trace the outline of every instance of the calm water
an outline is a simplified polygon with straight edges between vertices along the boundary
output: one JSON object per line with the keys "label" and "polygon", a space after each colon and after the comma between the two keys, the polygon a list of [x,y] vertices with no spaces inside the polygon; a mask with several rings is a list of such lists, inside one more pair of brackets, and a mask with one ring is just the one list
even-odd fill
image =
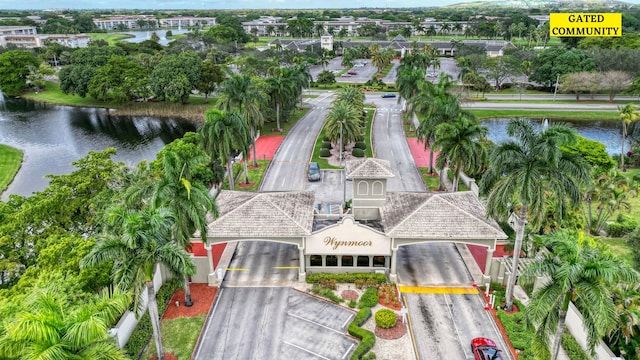
{"label": "calm water", "polygon": [[[551,124],[556,123],[565,124],[573,128],[582,136],[588,139],[599,141],[605,145],[607,152],[611,155],[620,153],[622,136],[620,121],[605,121],[593,120],[565,121],[551,122]],[[506,133],[506,129],[509,119],[493,119],[481,121],[481,124],[489,129],[487,138],[494,142],[504,142],[510,139]],[[630,141],[628,137],[625,142],[625,152],[630,149]]]}
{"label": "calm water", "polygon": [[[135,36],[132,38],[128,38],[124,41],[135,43],[139,43],[146,40],[150,40],[153,32],[155,32],[160,38],[158,43],[165,46],[175,39],[167,39],[166,34],[167,30],[152,30],[150,31],[134,31],[122,32],[125,34]],[[190,31],[184,29],[171,29],[173,35],[184,34]]]}
{"label": "calm water", "polygon": [[155,159],[156,153],[166,144],[182,136],[186,131],[195,131],[195,126],[186,121],[177,119],[161,119],[149,117],[114,116],[107,113],[106,109],[83,108],[60,106],[54,106],[22,100],[0,98],[0,143],[21,149],[24,153],[24,160],[21,168],[13,182],[3,195],[3,200],[10,194],[28,195],[35,191],[43,190],[48,185],[48,179],[42,178],[48,174],[61,174],[73,172],[74,168],[70,163],[87,155],[88,151],[100,151],[110,147],[117,148],[117,154],[113,159],[129,165],[135,165],[144,159],[151,160]]}

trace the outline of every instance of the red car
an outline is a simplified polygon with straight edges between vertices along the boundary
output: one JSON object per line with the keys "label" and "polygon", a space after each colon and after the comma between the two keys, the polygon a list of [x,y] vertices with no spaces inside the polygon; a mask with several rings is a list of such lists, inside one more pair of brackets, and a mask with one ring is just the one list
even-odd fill
{"label": "red car", "polygon": [[486,338],[478,337],[480,338],[474,338],[471,342],[471,347],[474,359],[479,360],[502,360],[501,354],[501,350],[497,349],[497,345],[493,340]]}
{"label": "red car", "polygon": [[359,73],[355,72],[357,71],[351,70],[347,72],[348,74],[352,75],[356,75]]}

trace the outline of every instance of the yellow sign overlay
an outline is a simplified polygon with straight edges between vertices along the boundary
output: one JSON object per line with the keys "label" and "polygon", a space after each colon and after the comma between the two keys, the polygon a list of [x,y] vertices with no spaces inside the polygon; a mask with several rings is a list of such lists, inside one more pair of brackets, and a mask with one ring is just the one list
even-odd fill
{"label": "yellow sign overlay", "polygon": [[622,18],[621,13],[550,13],[550,36],[555,37],[617,37],[622,35]]}

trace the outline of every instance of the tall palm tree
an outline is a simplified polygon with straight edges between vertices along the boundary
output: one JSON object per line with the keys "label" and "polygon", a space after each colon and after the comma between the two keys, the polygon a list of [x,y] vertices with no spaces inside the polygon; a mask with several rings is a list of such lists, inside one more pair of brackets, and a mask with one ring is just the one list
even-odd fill
{"label": "tall palm tree", "polygon": [[400,102],[401,98],[408,102],[416,93],[419,83],[424,80],[426,74],[424,69],[410,68],[403,67],[398,69],[396,81],[396,86],[398,90],[399,95],[398,102]]}
{"label": "tall palm tree", "polygon": [[460,110],[458,98],[450,92],[455,84],[447,74],[441,74],[437,84],[433,84],[428,81],[422,81],[418,83],[418,89],[416,93],[410,100],[407,107],[408,113],[418,115],[420,123],[416,131],[418,138],[425,143],[425,148],[429,148],[430,154],[429,173],[433,174],[433,160],[434,154],[431,148],[434,140],[435,132],[435,128],[442,123],[451,121],[456,118]]}
{"label": "tall palm tree", "polygon": [[304,88],[309,88],[311,83],[313,79],[308,67],[305,63],[301,63],[289,68],[282,69],[282,75],[290,77],[292,80],[294,92],[294,98],[300,98],[300,106],[302,109],[302,104],[303,100],[302,96]]}
{"label": "tall palm tree", "polygon": [[186,250],[170,240],[172,229],[175,223],[175,217],[168,209],[147,207],[141,210],[132,210],[119,206],[108,211],[106,232],[99,237],[93,249],[81,260],[81,266],[86,267],[106,263],[113,263],[113,281],[120,288],[134,290],[136,308],[140,312],[143,306],[143,294],[147,294],[148,309],[152,325],[158,359],[164,359],[164,352],[162,341],[158,308],[153,281],[158,265],[163,265],[176,279],[181,279],[188,275],[193,275],[195,271],[195,265]]}
{"label": "tall palm tree", "polygon": [[220,91],[220,96],[218,100],[218,108],[226,112],[236,111],[240,115],[247,125],[250,131],[251,143],[253,151],[253,165],[257,167],[257,156],[255,143],[258,129],[262,127],[264,123],[263,108],[267,102],[267,95],[258,87],[253,79],[246,75],[233,75],[222,83]]}
{"label": "tall palm tree", "polygon": [[620,162],[620,167],[623,171],[627,171],[624,165],[624,161],[625,155],[624,148],[628,125],[637,120],[640,115],[637,111],[637,107],[630,103],[623,106],[621,105],[618,106],[619,117],[622,122],[622,136]]}
{"label": "tall palm tree", "polygon": [[251,142],[249,130],[246,123],[236,111],[224,112],[217,109],[210,109],[205,114],[205,120],[199,131],[202,137],[203,147],[206,153],[211,157],[212,161],[216,158],[227,165],[230,189],[234,191],[234,184],[232,164],[237,152],[245,152]]}
{"label": "tall palm tree", "polygon": [[480,185],[481,191],[488,191],[487,204],[487,215],[505,221],[510,215],[510,209],[519,204],[520,208],[516,229],[512,268],[514,273],[509,278],[506,294],[506,309],[511,310],[513,306],[513,290],[516,282],[518,265],[526,224],[537,227],[545,215],[548,198],[553,198],[557,207],[554,211],[561,216],[568,198],[573,206],[580,200],[580,185],[589,179],[588,165],[583,159],[562,151],[561,146],[569,146],[577,142],[575,131],[563,125],[553,125],[542,131],[537,131],[532,123],[521,119],[510,121],[507,127],[507,134],[516,139],[497,146],[490,152],[488,169],[483,175]]}
{"label": "tall palm tree", "polygon": [[278,130],[281,130],[280,121],[280,111],[283,104],[284,103],[294,97],[294,85],[291,78],[287,77],[279,76],[276,76],[268,78],[266,81],[269,86],[269,93],[271,100],[275,103],[276,107],[276,119],[277,123],[276,125]]}
{"label": "tall palm tree", "polygon": [[525,312],[526,316],[537,329],[537,334],[534,338],[533,350],[544,354],[548,352],[549,337],[553,338],[551,349],[552,360],[557,360],[569,304],[573,303],[582,315],[588,346],[593,355],[595,346],[603,336],[616,327],[618,318],[612,297],[612,290],[618,283],[635,284],[640,278],[637,272],[626,265],[616,256],[591,238],[563,231],[548,236],[546,247],[549,251],[541,255],[542,259],[531,264],[523,273],[525,280],[537,276],[546,276],[550,279],[545,285],[534,292]]}
{"label": "tall palm tree", "polygon": [[351,104],[345,101],[335,102],[333,106],[326,116],[325,130],[325,134],[333,144],[339,144],[340,154],[339,159],[342,160],[342,153],[345,144],[356,141],[357,138],[360,134],[361,129],[360,116],[357,109]]}
{"label": "tall palm tree", "polygon": [[35,290],[31,295],[23,311],[6,324],[4,333],[0,337],[0,358],[15,359],[74,359],[83,360],[98,359],[121,360],[130,359],[108,334],[108,327],[127,309],[131,298],[118,290],[111,295],[105,292],[78,306],[70,306],[68,297],[51,289]]}
{"label": "tall palm tree", "polygon": [[480,125],[476,119],[470,114],[465,112],[461,112],[453,123],[443,123],[437,126],[435,132],[435,141],[434,146],[440,150],[440,155],[437,161],[437,167],[441,169],[445,169],[447,160],[451,163],[454,173],[453,192],[458,191],[458,186],[460,173],[466,170],[471,170],[475,171],[480,170],[485,163],[486,159],[486,149],[481,141],[487,133],[487,128]]}
{"label": "tall palm tree", "polygon": [[[152,198],[151,205],[155,207],[165,207],[172,211],[176,220],[172,238],[179,246],[188,250],[191,246],[191,238],[197,229],[202,240],[206,242],[208,226],[206,218],[208,212],[216,213],[215,203],[208,190],[202,183],[190,181],[193,179],[191,171],[198,159],[192,159],[189,163],[184,161],[174,152],[169,151],[164,153],[162,164],[162,177],[156,184]],[[191,297],[189,282],[185,277],[185,306],[193,306]]]}

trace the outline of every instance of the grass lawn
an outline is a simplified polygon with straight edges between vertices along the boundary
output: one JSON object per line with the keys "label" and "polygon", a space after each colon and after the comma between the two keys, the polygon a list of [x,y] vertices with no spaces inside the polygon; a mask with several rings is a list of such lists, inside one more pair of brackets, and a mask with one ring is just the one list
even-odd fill
{"label": "grass lawn", "polygon": [[[241,168],[239,178],[238,176],[235,185],[235,190],[240,191],[258,191],[265,172],[269,165],[270,160],[258,160],[259,168],[252,168],[253,161],[249,161],[248,174],[249,182],[255,183],[252,186],[248,187],[241,186],[245,179],[244,176],[244,169],[242,164],[234,164],[234,168],[239,167]],[[223,185],[223,189],[229,189],[228,182],[228,177],[225,177],[225,182]]]}
{"label": "grass lawn", "polygon": [[[178,359],[190,359],[193,352],[205,320],[207,314],[203,314],[197,317],[187,317],[161,321],[161,330],[163,341],[164,349],[166,353],[170,353],[177,356]],[[155,343],[152,339],[144,353],[142,359],[149,359],[155,355]]]}
{"label": "grass lawn", "polygon": [[420,173],[425,184],[428,190],[431,191],[437,190],[439,185],[439,177],[434,171],[434,175],[429,175],[429,171],[428,167],[424,167],[426,168],[419,168]]}
{"label": "grass lawn", "polygon": [[21,165],[22,161],[23,155],[22,151],[8,146],[0,144],[0,194],[4,191],[14,178]]}
{"label": "grass lawn", "polygon": [[107,41],[111,46],[115,45],[115,43],[124,39],[134,37],[131,35],[122,34],[106,33],[88,33],[92,40],[103,40]]}
{"label": "grass lawn", "polygon": [[605,112],[591,112],[569,111],[552,111],[542,110],[538,111],[518,110],[468,110],[479,119],[497,118],[506,117],[526,117],[541,120],[545,118],[552,120],[561,120],[565,119],[580,120],[612,120],[619,121],[619,119],[617,111]]}
{"label": "grass lawn", "polygon": [[301,118],[311,109],[306,107],[302,109],[297,109],[294,114],[292,114],[288,121],[284,121],[281,115],[280,124],[283,131],[280,133],[275,131],[277,128],[277,122],[273,121],[265,124],[262,128],[261,133],[263,135],[278,135],[287,136],[288,132],[297,122]]}
{"label": "grass lawn", "polygon": [[625,238],[598,238],[599,241],[606,244],[611,248],[612,252],[618,256],[624,263],[632,267],[634,266],[633,261],[633,257],[631,249],[626,242],[628,240]]}
{"label": "grass lawn", "polygon": [[89,96],[83,98],[77,95],[65,94],[61,91],[59,85],[50,81],[46,81],[46,90],[38,93],[30,92],[23,94],[22,97],[36,101],[41,101],[55,104],[75,106],[119,108],[122,104],[116,103],[109,103],[93,99]]}

